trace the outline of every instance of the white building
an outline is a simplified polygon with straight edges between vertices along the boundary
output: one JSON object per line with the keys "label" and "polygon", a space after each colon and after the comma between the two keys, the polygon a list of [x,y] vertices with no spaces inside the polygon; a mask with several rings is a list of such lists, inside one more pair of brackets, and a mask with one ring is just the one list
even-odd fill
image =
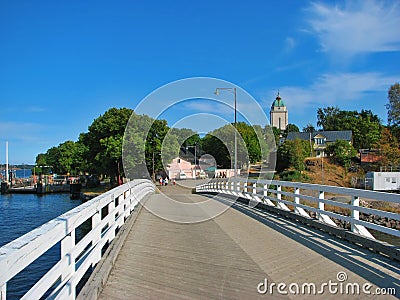
{"label": "white building", "polygon": [[288,111],[285,105],[278,92],[278,94],[276,98],[273,102],[271,106],[270,114],[270,118],[271,126],[275,127],[281,130],[281,131],[285,130],[288,124]]}
{"label": "white building", "polygon": [[366,174],[365,183],[367,189],[368,189],[380,191],[389,191],[400,190],[400,172],[369,172]]}

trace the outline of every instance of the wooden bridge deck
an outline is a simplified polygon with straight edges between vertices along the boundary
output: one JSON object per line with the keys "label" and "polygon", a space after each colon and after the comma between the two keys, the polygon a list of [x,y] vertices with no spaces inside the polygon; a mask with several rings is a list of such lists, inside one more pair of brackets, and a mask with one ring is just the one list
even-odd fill
{"label": "wooden bridge deck", "polygon": [[[181,224],[165,220],[156,216],[143,207],[126,239],[108,279],[100,295],[99,299],[231,299],[288,298],[305,299],[310,295],[280,295],[275,289],[272,295],[262,295],[257,292],[257,285],[266,278],[269,282],[291,284],[313,283],[319,288],[322,283],[338,282],[336,277],[339,272],[345,272],[348,278],[344,283],[371,283],[373,292],[376,286],[396,288],[400,293],[400,264],[319,231],[267,214],[260,217],[232,208],[227,209],[223,214],[207,221],[191,224]],[[173,211],[163,205],[165,195],[156,193],[148,201],[146,206],[155,207],[165,215],[183,218],[190,214],[194,217],[200,217],[204,212],[187,210]],[[188,193],[178,186],[161,187],[162,192],[178,201],[192,203],[204,201],[205,197]],[[329,294],[326,287],[323,298],[342,298],[347,295]],[[363,299],[369,296],[362,293],[346,297]],[[377,295],[368,295],[373,299]],[[385,298],[395,298],[390,295]]]}

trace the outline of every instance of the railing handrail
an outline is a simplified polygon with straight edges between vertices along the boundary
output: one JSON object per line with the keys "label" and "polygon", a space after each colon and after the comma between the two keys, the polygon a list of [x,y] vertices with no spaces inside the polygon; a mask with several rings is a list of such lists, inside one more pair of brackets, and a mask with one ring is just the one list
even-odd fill
{"label": "railing handrail", "polygon": [[[82,256],[82,252],[90,245],[92,246],[87,251],[91,253],[85,257],[89,261],[86,261],[84,267],[96,264],[101,258],[100,252],[104,245],[112,240],[115,236],[115,229],[120,228],[139,202],[149,194],[154,192],[154,185],[150,180],[141,179],[131,181],[102,194],[88,201],[14,240],[0,248],[0,270],[8,270],[0,272],[0,300],[5,299],[6,285],[8,281],[56,244],[61,242],[61,259],[43,278],[52,274],[48,280],[40,280],[25,296],[30,295],[39,298],[61,277],[61,284],[56,289],[60,294],[68,281],[70,293],[66,296],[71,299],[75,298],[75,287],[85,272],[76,267],[76,259]],[[75,229],[90,219],[92,220],[92,229],[75,245]],[[108,213],[102,216],[102,210],[107,207]],[[57,298],[57,293],[54,293],[53,297]]]}
{"label": "railing handrail", "polygon": [[232,178],[227,179],[212,179],[210,182],[217,180],[222,180],[232,182],[241,182],[244,180],[250,183],[255,183],[273,185],[279,185],[289,187],[296,187],[311,190],[318,191],[322,191],[337,194],[345,194],[351,196],[356,196],[374,200],[381,200],[382,196],[386,197],[384,201],[396,203],[400,203],[400,195],[391,193],[376,191],[358,189],[354,188],[340,187],[327,185],[323,185],[308,183],[295,182],[274,180],[260,179]]}
{"label": "railing handrail", "polygon": [[[287,211],[292,211],[307,218],[311,218],[308,211],[316,213],[318,219],[323,222],[333,226],[337,226],[330,217],[336,218],[350,223],[352,232],[371,238],[374,238],[366,228],[373,229],[388,234],[400,237],[400,231],[396,229],[376,224],[360,219],[359,212],[389,218],[395,220],[400,220],[400,214],[372,208],[360,206],[360,199],[362,198],[394,203],[400,203],[400,195],[396,194],[374,191],[305,183],[273,180],[242,178],[229,178],[225,179],[212,179],[208,183],[196,186],[196,192],[214,192],[247,198],[255,201],[262,202],[270,206],[276,206]],[[329,193],[337,195],[342,195],[351,196],[350,204],[329,199],[325,199],[325,193]],[[351,212],[350,216],[345,215],[337,212],[327,211],[325,208],[325,204],[347,209]],[[302,194],[301,190],[308,190],[317,191],[318,196],[313,196]],[[301,199],[310,201],[318,204],[318,208],[300,203]],[[282,187],[294,188],[294,192],[282,190]],[[290,199],[282,199],[283,195]],[[271,186],[275,187],[273,190]]]}

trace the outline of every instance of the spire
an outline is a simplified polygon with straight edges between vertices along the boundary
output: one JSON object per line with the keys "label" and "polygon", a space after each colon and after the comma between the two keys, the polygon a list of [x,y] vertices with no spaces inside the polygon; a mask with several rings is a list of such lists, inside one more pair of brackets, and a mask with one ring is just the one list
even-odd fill
{"label": "spire", "polygon": [[272,103],[271,108],[273,109],[275,107],[285,107],[285,103],[284,102],[280,96],[280,94],[279,89],[276,97],[276,98]]}
{"label": "spire", "polygon": [[279,88],[278,91],[277,95],[276,100],[280,101],[281,99],[279,91]]}

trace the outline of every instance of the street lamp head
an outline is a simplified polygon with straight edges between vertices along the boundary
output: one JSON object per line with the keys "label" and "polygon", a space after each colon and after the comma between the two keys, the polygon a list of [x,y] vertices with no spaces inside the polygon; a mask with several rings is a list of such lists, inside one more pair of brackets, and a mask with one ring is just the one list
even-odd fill
{"label": "street lamp head", "polygon": [[213,93],[218,96],[219,96],[219,90],[217,88],[216,91]]}

